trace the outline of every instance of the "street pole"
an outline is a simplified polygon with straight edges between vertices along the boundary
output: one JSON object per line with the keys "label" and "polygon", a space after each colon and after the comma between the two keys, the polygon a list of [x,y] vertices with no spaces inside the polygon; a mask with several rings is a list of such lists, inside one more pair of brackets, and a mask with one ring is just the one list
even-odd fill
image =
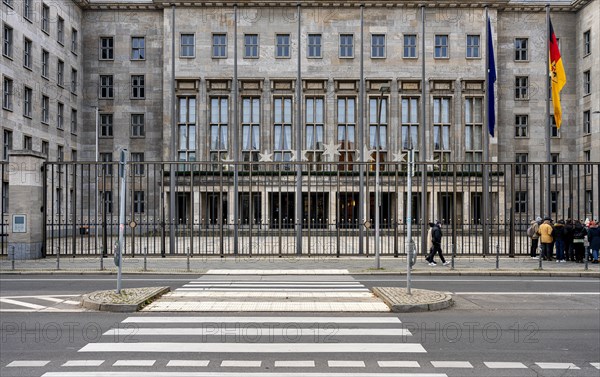
{"label": "street pole", "polygon": [[[95,156],[96,168],[98,170],[99,154],[99,107],[95,105]],[[95,247],[97,253],[98,243],[98,224],[99,220],[98,207],[98,176],[96,173],[97,170],[94,173],[96,177],[95,178],[96,182],[95,199]],[[102,259],[104,255],[104,250],[102,250],[100,258],[101,258],[101,266],[102,264]]]}
{"label": "street pole", "polygon": [[120,186],[119,203],[119,238],[117,251],[115,249],[118,270],[116,294],[121,294],[122,268],[122,252],[124,245],[125,219],[125,206],[126,184],[127,149],[123,149],[120,154],[119,167]]}
{"label": "street pole", "polygon": [[413,246],[412,233],[412,179],[414,175],[414,151],[412,145],[411,135],[409,133],[409,144],[408,161],[407,184],[407,215],[406,219],[407,229],[406,250],[407,256],[407,294],[411,295],[411,274]]}
{"label": "street pole", "polygon": [[[376,269],[380,269],[380,252],[379,248],[380,238],[380,223],[379,219],[380,215],[380,199],[379,195],[380,185],[379,181],[380,159],[380,143],[381,145],[380,135],[381,115],[384,97],[384,93],[389,92],[390,87],[386,86],[382,86],[378,89],[380,90],[380,95],[378,103],[378,108],[376,132],[376,153],[375,186],[375,247]],[[387,115],[387,107],[386,109],[386,117]]]}

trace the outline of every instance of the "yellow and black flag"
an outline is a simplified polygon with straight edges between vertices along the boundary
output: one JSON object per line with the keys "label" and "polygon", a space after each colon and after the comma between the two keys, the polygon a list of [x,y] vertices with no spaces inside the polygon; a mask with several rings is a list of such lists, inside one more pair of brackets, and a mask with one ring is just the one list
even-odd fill
{"label": "yellow and black flag", "polygon": [[550,22],[550,35],[549,46],[550,66],[551,86],[552,98],[554,109],[554,116],[556,125],[559,130],[562,122],[562,115],[560,99],[560,92],[566,83],[566,76],[557,40],[553,28],[551,20]]}

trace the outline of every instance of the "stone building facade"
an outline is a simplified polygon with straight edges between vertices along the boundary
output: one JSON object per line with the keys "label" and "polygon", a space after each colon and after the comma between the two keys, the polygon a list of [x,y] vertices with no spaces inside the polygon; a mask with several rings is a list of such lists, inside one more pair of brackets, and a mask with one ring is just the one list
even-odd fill
{"label": "stone building facade", "polygon": [[[3,108],[1,114],[4,150],[30,148],[47,154],[50,160],[95,160],[95,138],[99,139],[99,160],[116,161],[119,149],[128,148],[134,161],[216,161],[232,160],[236,126],[240,160],[258,161],[262,155],[272,153],[273,160],[290,160],[296,154],[298,134],[303,154],[312,161],[326,161],[322,154],[327,145],[339,145],[340,160],[356,161],[365,148],[371,154],[379,146],[384,162],[413,146],[419,158],[444,162],[483,161],[485,137],[486,8],[491,20],[497,72],[496,99],[496,137],[489,139],[490,162],[542,162],[546,160],[545,129],[546,18],[544,5],[526,0],[492,0],[475,3],[455,1],[349,1],[342,3],[323,1],[253,1],[83,0],[61,1],[39,0],[2,0],[3,49],[1,73],[3,84]],[[600,63],[600,2],[596,0],[549,1],[554,29],[559,40],[568,82],[562,92],[563,127],[551,137],[551,152],[555,162],[600,162]],[[197,206],[210,212],[208,192],[182,207]],[[263,215],[275,211],[266,198],[259,206]],[[423,37],[426,86],[421,87]],[[468,213],[474,202],[465,196],[462,207]],[[425,36],[422,32],[421,5],[425,5]],[[219,218],[234,216],[230,205]],[[423,88],[425,92],[425,126],[422,121]],[[432,205],[432,218],[445,216]],[[152,206],[149,193],[141,200]],[[337,205],[325,203],[331,214]],[[233,202],[231,189],[223,195]],[[402,213],[400,200],[393,203]],[[382,98],[381,87],[389,88]],[[598,197],[595,187],[590,199]],[[236,65],[238,82],[233,82]],[[364,134],[361,146],[359,126]],[[237,36],[234,30],[237,9]],[[22,61],[29,54],[30,64]],[[62,61],[62,79],[58,72]]]}

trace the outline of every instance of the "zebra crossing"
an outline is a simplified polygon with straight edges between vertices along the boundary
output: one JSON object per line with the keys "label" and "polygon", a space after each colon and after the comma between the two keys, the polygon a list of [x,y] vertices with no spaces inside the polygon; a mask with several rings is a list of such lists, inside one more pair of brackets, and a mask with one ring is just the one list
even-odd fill
{"label": "zebra crossing", "polygon": [[12,313],[27,312],[79,312],[86,311],[80,305],[80,295],[22,295],[20,296],[0,296],[0,312]]}
{"label": "zebra crossing", "polygon": [[389,307],[378,298],[366,287],[347,274],[339,273],[325,277],[314,275],[281,275],[245,274],[243,270],[238,274],[224,274],[219,270],[212,271],[163,296],[143,309],[143,311],[158,312],[172,311],[207,312],[237,312],[241,311],[272,312],[389,312]]}

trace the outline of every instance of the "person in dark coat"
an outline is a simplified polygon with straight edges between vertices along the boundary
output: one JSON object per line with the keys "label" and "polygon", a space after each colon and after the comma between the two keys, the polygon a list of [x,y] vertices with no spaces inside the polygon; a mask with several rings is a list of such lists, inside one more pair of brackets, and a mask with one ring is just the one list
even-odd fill
{"label": "person in dark coat", "polygon": [[434,259],[436,253],[439,255],[440,259],[445,266],[451,263],[445,260],[442,254],[442,250],[441,246],[442,236],[441,225],[440,221],[436,221],[434,225],[431,230],[432,230],[432,242],[433,246],[427,258],[430,266],[436,266]]}
{"label": "person in dark coat", "polygon": [[584,243],[584,239],[587,234],[586,228],[583,225],[579,220],[574,220],[573,229],[573,246],[575,257],[577,263],[583,263],[584,259],[585,250]]}
{"label": "person in dark coat", "polygon": [[564,250],[564,236],[565,232],[564,227],[564,222],[561,218],[554,226],[552,232],[552,236],[555,244],[556,256],[556,263],[560,262],[562,263],[566,262]]}
{"label": "person in dark coat", "polygon": [[564,230],[564,243],[565,257],[567,261],[575,261],[574,254],[572,246],[573,236],[573,220],[569,218],[565,223]]}
{"label": "person in dark coat", "polygon": [[589,225],[588,234],[588,239],[591,251],[592,251],[592,263],[599,263],[600,239],[600,229],[595,221],[590,221]]}

